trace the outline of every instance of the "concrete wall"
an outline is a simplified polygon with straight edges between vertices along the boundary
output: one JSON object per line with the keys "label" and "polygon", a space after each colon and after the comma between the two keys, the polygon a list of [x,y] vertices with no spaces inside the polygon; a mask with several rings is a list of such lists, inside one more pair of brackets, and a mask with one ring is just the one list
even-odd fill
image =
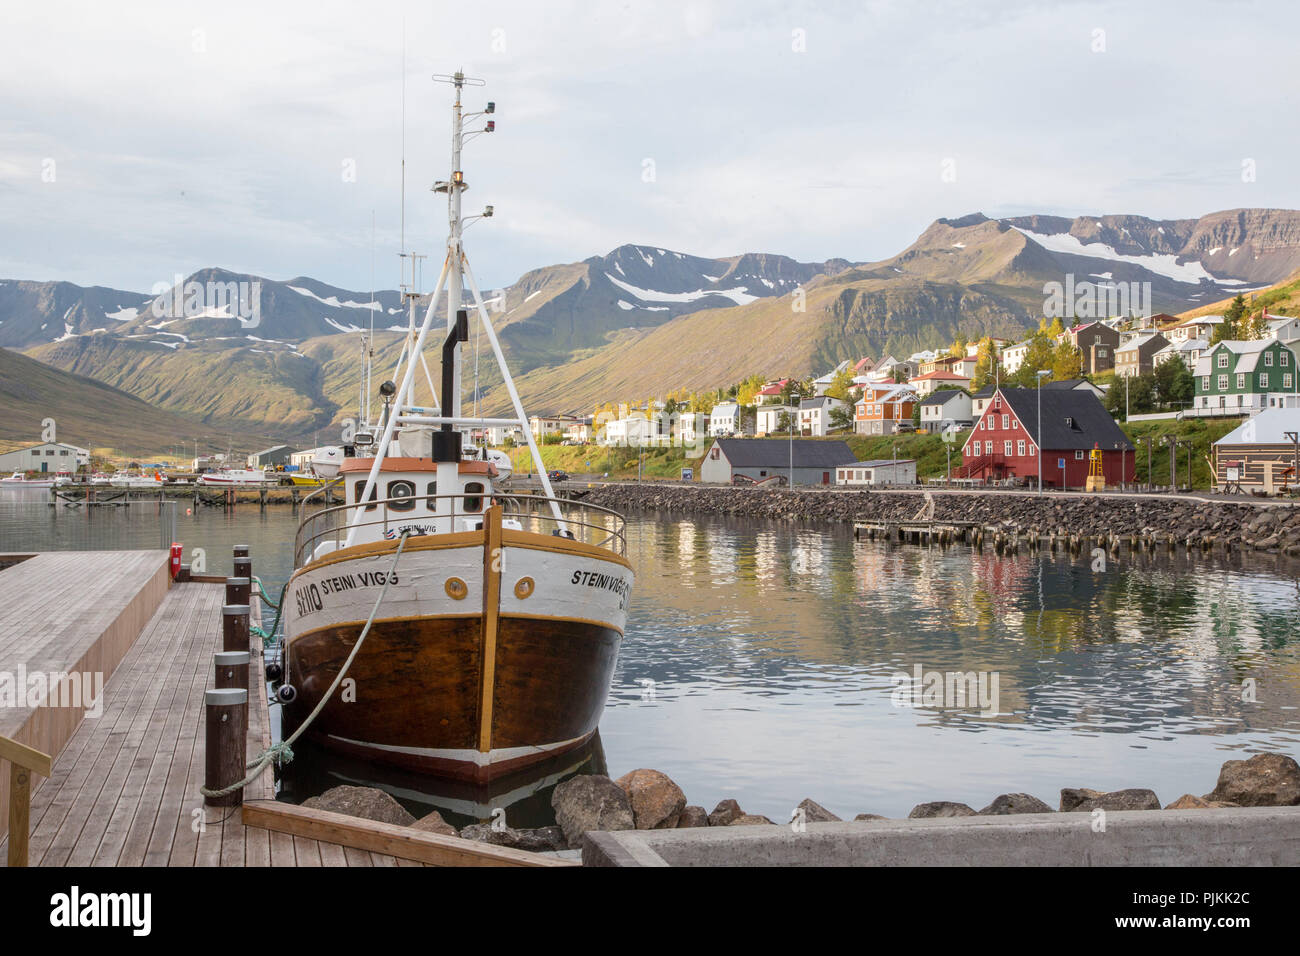
{"label": "concrete wall", "polygon": [[584,866],[1279,866],[1300,866],[1300,807],[1211,810],[1107,812],[1104,832],[1097,832],[1091,813],[1053,813],[959,818],[808,824],[804,832],[793,832],[787,824],[669,830],[588,833],[583,848]]}

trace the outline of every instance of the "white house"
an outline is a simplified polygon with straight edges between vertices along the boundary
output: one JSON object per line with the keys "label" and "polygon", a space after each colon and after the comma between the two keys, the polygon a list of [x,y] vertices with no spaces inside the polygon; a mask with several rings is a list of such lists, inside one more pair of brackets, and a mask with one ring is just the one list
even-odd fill
{"label": "white house", "polygon": [[685,411],[676,414],[675,437],[683,444],[693,444],[705,437],[708,429],[708,417],[704,413]]}
{"label": "white house", "polygon": [[88,466],[90,462],[90,451],[86,449],[62,443],[50,442],[14,450],[0,455],[0,471],[7,473],[18,471],[32,471],[54,473],[62,471],[75,472],[80,466]]}
{"label": "white house", "polygon": [[1021,366],[1026,358],[1030,345],[1030,339],[1008,346],[1002,351],[1001,358],[1003,370],[1009,375],[1014,374]]}
{"label": "white house", "polygon": [[804,400],[800,404],[798,429],[803,436],[818,437],[829,435],[832,429],[831,411],[836,408],[848,408],[847,402],[828,396],[823,396]]}
{"label": "white house", "polygon": [[490,446],[498,447],[505,444],[507,438],[511,438],[517,443],[522,443],[524,439],[521,426],[516,425],[500,425],[496,426],[489,426],[486,430],[486,439]]}
{"label": "white house", "polygon": [[844,360],[828,373],[813,380],[814,396],[819,397],[824,396],[833,383],[835,376],[849,368],[851,364],[849,360]]}
{"label": "white house", "polygon": [[1268,330],[1265,337],[1272,339],[1276,339],[1286,345],[1294,345],[1300,341],[1300,318],[1273,316],[1269,316],[1266,312],[1265,316]]}
{"label": "white house", "polygon": [[531,430],[536,441],[540,443],[545,438],[552,435],[562,435],[570,422],[569,418],[562,416],[541,416],[535,415],[529,418]]}
{"label": "white house", "polygon": [[565,431],[565,440],[576,443],[585,444],[593,440],[593,420],[589,418],[579,418],[569,422]]}
{"label": "white house", "polygon": [[714,437],[728,437],[742,434],[741,406],[735,401],[720,402],[712,408],[709,419],[709,436]]}
{"label": "white house", "polygon": [[758,407],[757,412],[756,434],[760,436],[782,433],[788,429],[782,429],[782,415],[795,415],[795,410],[792,406],[782,405],[763,405]]}
{"label": "white house", "polygon": [[841,486],[872,485],[916,484],[916,459],[882,459],[856,462],[836,467],[836,484]]}
{"label": "white house", "polygon": [[1174,341],[1157,351],[1153,357],[1153,367],[1158,367],[1166,361],[1176,358],[1181,359],[1190,370],[1194,370],[1200,355],[1210,347],[1208,338],[1182,339]]}
{"label": "white house", "polygon": [[920,424],[922,429],[931,433],[939,433],[948,423],[962,429],[970,427],[974,420],[972,396],[964,389],[945,389],[928,394],[920,403]]}
{"label": "white house", "polygon": [[657,444],[661,433],[660,423],[657,417],[647,418],[643,412],[632,412],[628,417],[605,422],[603,444],[609,446],[621,446],[640,447]]}
{"label": "white house", "polygon": [[1215,328],[1223,323],[1224,317],[1220,315],[1209,315],[1189,319],[1163,333],[1169,342],[1176,344],[1193,340],[1210,338]]}

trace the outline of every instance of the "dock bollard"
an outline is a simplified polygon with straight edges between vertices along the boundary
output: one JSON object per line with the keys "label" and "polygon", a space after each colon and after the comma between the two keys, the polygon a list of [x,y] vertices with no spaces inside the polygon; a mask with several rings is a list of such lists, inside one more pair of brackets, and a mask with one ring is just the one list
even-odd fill
{"label": "dock bollard", "polygon": [[253,576],[252,571],[252,559],[248,556],[235,556],[233,559],[233,576],[238,577],[247,577],[251,580]]}
{"label": "dock bollard", "polygon": [[232,553],[235,558],[246,557],[250,557],[250,550],[248,545],[238,544],[233,546]]}
{"label": "dock bollard", "polygon": [[246,651],[223,651],[214,654],[215,685],[216,689],[248,688],[250,653]]}
{"label": "dock bollard", "polygon": [[225,604],[242,604],[246,605],[250,603],[250,592],[251,586],[249,578],[232,576],[226,579]]}
{"label": "dock bollard", "polygon": [[[223,652],[248,652],[250,648],[249,604],[226,604],[222,609]],[[247,680],[241,686],[247,687]]]}
{"label": "dock bollard", "polygon": [[[216,790],[229,786],[245,776],[245,752],[246,748],[248,691],[246,687],[207,690],[205,694],[205,785],[207,789]],[[243,793],[242,788],[221,797],[204,797],[205,805],[226,807],[242,805]]]}

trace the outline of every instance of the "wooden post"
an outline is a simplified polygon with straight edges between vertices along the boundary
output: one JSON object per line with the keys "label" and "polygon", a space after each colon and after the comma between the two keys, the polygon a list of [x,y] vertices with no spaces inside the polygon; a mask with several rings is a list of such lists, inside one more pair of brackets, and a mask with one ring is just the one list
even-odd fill
{"label": "wooden post", "polygon": [[232,552],[235,558],[246,557],[250,557],[250,550],[248,545],[238,544],[233,546]]}
{"label": "wooden post", "polygon": [[[223,652],[248,652],[250,648],[249,604],[226,604],[222,609]],[[246,680],[240,686],[247,686]]]}
{"label": "wooden post", "polygon": [[215,684],[216,689],[244,688],[248,687],[250,656],[249,651],[223,651],[214,654]]}
{"label": "wooden post", "polygon": [[[205,786],[212,790],[225,788],[245,777],[245,762],[248,692],[246,688],[226,688],[205,691]],[[242,804],[243,792],[242,788],[220,797],[204,797],[207,806],[238,806]]]}
{"label": "wooden post", "polygon": [[250,557],[244,556],[236,556],[233,560],[233,576],[247,578],[251,581],[252,577],[252,561]]}
{"label": "wooden post", "polygon": [[241,604],[248,605],[250,601],[250,581],[248,577],[233,576],[226,579],[225,604]]}
{"label": "wooden post", "polygon": [[8,851],[8,867],[26,867],[28,863],[29,819],[30,811],[30,771],[14,762],[10,768],[10,781],[8,831],[9,844]]}
{"label": "wooden post", "polygon": [[0,760],[10,761],[10,784],[8,826],[8,852],[7,861],[9,867],[26,867],[28,863],[28,849],[30,818],[30,780],[33,772],[48,778],[52,773],[52,757],[6,737],[0,736]]}

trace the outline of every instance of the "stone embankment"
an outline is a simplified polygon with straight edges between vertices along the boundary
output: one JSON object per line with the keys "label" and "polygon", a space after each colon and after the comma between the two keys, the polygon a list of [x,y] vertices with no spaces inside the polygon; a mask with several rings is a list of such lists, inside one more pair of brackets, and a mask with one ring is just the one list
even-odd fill
{"label": "stone embankment", "polygon": [[[456,831],[436,811],[417,821],[387,793],[378,789],[340,786],[303,804],[452,836],[533,851],[580,850],[586,833],[597,831],[669,829],[682,828],[843,822],[841,817],[807,797],[784,819],[776,821],[760,814],[746,813],[735,799],[722,799],[711,813],[689,803],[685,794],[664,772],[639,768],[615,780],[603,775],[577,775],[557,785],[551,797],[557,825],[532,829],[514,829],[503,821],[473,824]],[[1300,806],[1300,765],[1290,756],[1269,752],[1223,763],[1214,789],[1202,796],[1185,794],[1162,808],[1168,810]],[[1085,788],[1062,788],[1057,812],[1034,796],[1020,792],[1001,794],[980,811],[960,802],[938,801],[919,804],[910,811],[908,819],[1066,812],[1161,810],[1161,801],[1151,789],[1135,788],[1106,792]],[[886,820],[878,814],[858,813],[853,821]]]}
{"label": "stone embankment", "polygon": [[1203,550],[1251,550],[1300,556],[1300,508],[1291,502],[1262,504],[1155,495],[1081,495],[1002,492],[942,492],[806,490],[759,490],[718,486],[692,486],[648,483],[597,485],[582,496],[581,501],[625,512],[654,512],[674,516],[731,516],[760,519],[851,525],[855,522],[907,522],[922,517],[937,523],[971,524],[983,531],[977,543],[1035,546],[1050,541],[1075,550],[1097,544],[1116,552],[1125,543],[1133,550],[1178,546]]}

